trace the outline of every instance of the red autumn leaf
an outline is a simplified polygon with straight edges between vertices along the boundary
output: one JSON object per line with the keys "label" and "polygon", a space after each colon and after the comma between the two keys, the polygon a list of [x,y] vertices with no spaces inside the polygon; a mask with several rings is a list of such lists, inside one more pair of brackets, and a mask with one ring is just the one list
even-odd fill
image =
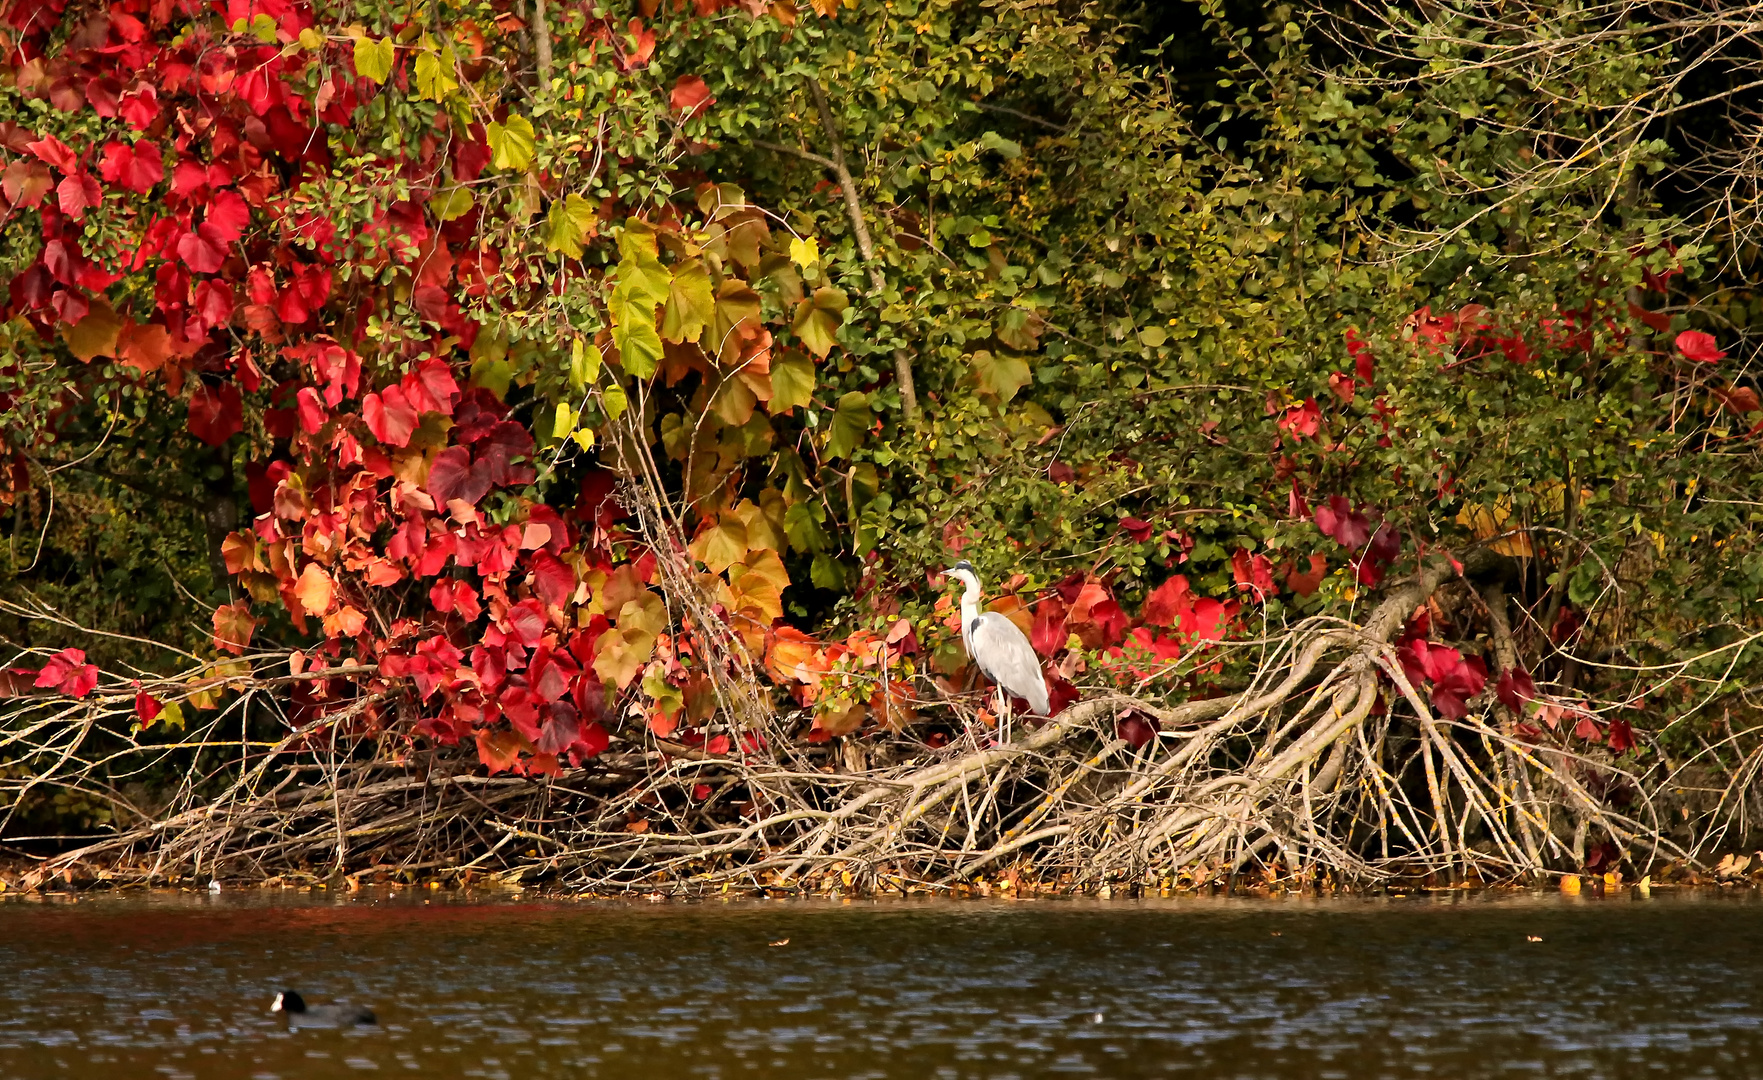
{"label": "red autumn leaf", "polygon": [[1246,549],[1238,548],[1232,557],[1233,575],[1239,590],[1250,592],[1258,602],[1275,592],[1271,562],[1262,554],[1251,555]]}
{"label": "red autumn leaf", "polygon": [[1065,607],[1056,597],[1040,601],[1036,608],[1030,636],[1031,643],[1038,654],[1050,658],[1067,646],[1069,634],[1065,624]]}
{"label": "red autumn leaf", "polygon": [[195,292],[195,312],[208,327],[220,327],[229,324],[234,307],[234,296],[231,286],[219,279],[205,279],[197,284]]}
{"label": "red autumn leaf", "polygon": [[177,251],[180,259],[194,272],[208,274],[218,273],[225,262],[225,247],[214,239],[205,226],[183,236],[178,240]]}
{"label": "red autumn leaf", "polygon": [[420,413],[437,413],[450,416],[459,395],[458,387],[445,363],[437,358],[431,358],[423,363],[417,370],[406,374],[399,385],[410,404]]}
{"label": "red autumn leaf", "polygon": [[694,801],[701,802],[709,798],[714,790],[710,784],[701,782],[693,785],[691,796]]}
{"label": "red autumn leaf", "polygon": [[1725,358],[1727,354],[1720,350],[1716,340],[1711,334],[1701,331],[1683,331],[1676,336],[1675,343],[1678,349],[1687,359],[1705,363],[1713,363]]}
{"label": "red autumn leaf", "polygon": [[542,551],[532,560],[532,583],[534,590],[549,607],[563,607],[576,590],[576,575],[567,565],[547,551]]}
{"label": "red autumn leaf", "polygon": [[249,601],[240,601],[235,603],[217,607],[213,616],[213,639],[215,647],[237,656],[242,655],[248,646],[258,621],[249,614]]}
{"label": "red autumn leaf", "polygon": [[99,205],[102,200],[102,191],[96,180],[83,171],[66,176],[57,187],[58,202],[62,211],[75,221],[82,220],[87,210]]}
{"label": "red autumn leaf", "polygon": [[1116,734],[1135,749],[1141,749],[1152,741],[1156,736],[1158,725],[1156,720],[1137,712],[1132,712],[1116,721]]}
{"label": "red autumn leaf", "polygon": [[187,426],[189,431],[207,445],[217,447],[242,430],[243,423],[241,394],[237,386],[229,382],[212,388],[204,384],[198,384],[189,401]]}
{"label": "red autumn leaf", "polygon": [[537,600],[527,599],[507,610],[506,629],[523,645],[529,648],[536,647],[540,642],[547,624],[544,612]]}
{"label": "red autumn leaf", "polygon": [[1295,566],[1286,574],[1286,586],[1298,596],[1307,597],[1315,593],[1328,572],[1327,558],[1317,554],[1313,554],[1308,557],[1308,572],[1300,572]]}
{"label": "red autumn leaf", "polygon": [[134,704],[134,709],[142,729],[146,731],[163,711],[163,705],[155,698],[144,691],[136,693]]}
{"label": "red autumn leaf", "polygon": [[1607,743],[1612,751],[1619,754],[1634,749],[1637,744],[1631,724],[1627,720],[1615,719],[1610,722]]}
{"label": "red autumn leaf", "polygon": [[[158,117],[160,110],[155,89],[152,85],[143,83],[118,99],[117,106],[118,115],[132,127],[139,131],[146,131]],[[115,16],[113,12],[112,19],[114,25]]]}
{"label": "red autumn leaf", "polygon": [[440,506],[458,499],[475,506],[490,491],[489,469],[485,462],[472,463],[470,452],[465,447],[455,446],[441,452],[431,465],[426,489]]}
{"label": "red autumn leaf", "polygon": [[1518,711],[1524,702],[1535,699],[1537,695],[1536,689],[1529,673],[1522,668],[1503,670],[1496,684],[1496,698],[1510,710]]}
{"label": "red autumn leaf", "polygon": [[1135,516],[1121,519],[1119,523],[1121,529],[1126,532],[1135,542],[1143,543],[1148,541],[1154,528],[1149,522]]}
{"label": "red autumn leaf", "polygon": [[1589,741],[1596,742],[1602,741],[1604,734],[1603,730],[1594,718],[1588,714],[1581,714],[1573,733],[1578,738]]}
{"label": "red autumn leaf", "polygon": [[8,202],[15,206],[32,207],[40,205],[48,192],[54,189],[54,181],[48,168],[43,163],[21,160],[13,162],[6,167],[0,179],[0,190]]}
{"label": "red autumn leaf", "polygon": [[233,191],[222,191],[215,194],[208,206],[204,218],[204,233],[220,245],[230,245],[241,237],[249,218],[249,207],[241,195]]}
{"label": "red autumn leaf", "polygon": [[130,146],[114,140],[106,144],[99,170],[105,180],[144,195],[164,178],[162,152],[156,144],[144,140]]}
{"label": "red autumn leaf", "polygon": [[1357,386],[1355,379],[1341,372],[1335,372],[1330,375],[1328,380],[1330,389],[1343,403],[1351,403],[1355,398]]}
{"label": "red autumn leaf", "polygon": [[398,386],[392,384],[378,394],[370,393],[363,399],[362,414],[371,432],[383,443],[396,447],[407,446],[418,422],[417,413]]}
{"label": "red autumn leaf", "polygon": [[65,173],[72,173],[79,168],[79,157],[64,143],[54,136],[50,135],[41,140],[25,144],[26,148],[45,163]]}
{"label": "red autumn leaf", "polygon": [[298,391],[296,398],[297,404],[297,412],[301,428],[307,434],[317,434],[328,418],[326,410],[317,390],[312,387],[304,387]]}
{"label": "red autumn leaf", "polygon": [[1756,389],[1749,387],[1732,387],[1710,387],[1711,392],[1721,401],[1725,408],[1740,417],[1763,408],[1763,404]]}
{"label": "red autumn leaf", "polygon": [[95,687],[99,670],[93,665],[85,663],[85,653],[82,649],[68,648],[54,655],[38,673],[33,685],[38,688],[51,688],[75,698],[83,698]]}
{"label": "red autumn leaf", "polygon": [[1288,407],[1278,422],[1277,426],[1292,433],[1296,437],[1307,438],[1316,436],[1320,428],[1320,407],[1314,398],[1307,398],[1304,402]]}
{"label": "red autumn leaf", "polygon": [[682,119],[689,119],[703,112],[714,100],[705,81],[701,77],[691,75],[679,77],[670,93],[670,105],[674,112],[680,115]]}
{"label": "red autumn leaf", "polygon": [[1193,616],[1193,596],[1186,577],[1178,574],[1171,577],[1155,588],[1147,598],[1142,617],[1147,625],[1162,627],[1178,627]]}

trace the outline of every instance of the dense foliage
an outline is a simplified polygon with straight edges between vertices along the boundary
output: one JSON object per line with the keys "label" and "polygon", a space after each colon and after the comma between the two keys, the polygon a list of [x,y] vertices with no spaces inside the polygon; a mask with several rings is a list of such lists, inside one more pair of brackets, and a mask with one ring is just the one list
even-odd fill
{"label": "dense foliage", "polygon": [[[1644,34],[1608,35],[1562,86],[1526,67],[1478,64],[1490,42],[1448,8],[1395,23],[1377,47],[1302,8],[1199,3],[1165,44],[1105,6],[1022,0],[354,3],[349,0],[10,0],[0,94],[5,309],[1,497],[11,509],[5,612],[14,694],[130,697],[140,731],[170,730],[255,688],[243,722],[323,741],[367,735],[384,754],[465,744],[491,773],[559,774],[622,740],[732,753],[899,728],[944,739],[965,662],[936,570],[970,558],[1045,659],[1060,702],[1110,686],[1164,702],[1218,694],[1253,678],[1254,651],[1217,652],[1221,639],[1272,639],[1302,618],[1355,619],[1430,558],[1449,559],[1463,583],[1416,610],[1396,642],[1407,677],[1446,720],[1493,708],[1523,740],[1612,756],[1663,754],[1749,712],[1763,595],[1757,498],[1763,418],[1749,358],[1745,250],[1692,225],[1665,122],[1631,125],[1543,183],[1514,182],[1543,143],[1580,136],[1675,68]],[[176,699],[129,682],[206,664]],[[1123,711],[1117,731],[1136,746],[1156,735],[1150,714]]]}

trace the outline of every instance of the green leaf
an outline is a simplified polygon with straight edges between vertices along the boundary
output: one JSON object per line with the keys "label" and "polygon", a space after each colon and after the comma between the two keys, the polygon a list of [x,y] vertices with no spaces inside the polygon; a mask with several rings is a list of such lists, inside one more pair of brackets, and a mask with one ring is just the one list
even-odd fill
{"label": "green leaf", "polygon": [[1142,328],[1138,333],[1138,337],[1141,343],[1148,347],[1155,347],[1163,345],[1168,339],[1168,332],[1162,327],[1153,325]]}
{"label": "green leaf", "polygon": [[805,500],[791,505],[786,511],[784,517],[784,526],[786,537],[794,550],[805,553],[817,552],[823,549],[826,543],[826,535],[821,525],[827,515],[821,503]]}
{"label": "green leaf", "polygon": [[833,557],[823,552],[815,556],[812,563],[810,576],[813,584],[820,588],[836,591],[841,591],[844,587],[844,575],[842,565]]}
{"label": "green leaf", "polygon": [[1022,387],[1031,381],[1032,375],[1026,362],[1019,357],[1008,354],[997,356],[986,350],[979,350],[972,355],[971,362],[979,388],[985,393],[995,396],[1001,402],[1009,402]]}
{"label": "green leaf", "polygon": [[547,248],[573,259],[579,259],[582,254],[582,242],[590,233],[596,217],[594,206],[579,194],[571,193],[566,198],[553,200],[548,215],[545,241]]}
{"label": "green leaf", "polygon": [[615,325],[612,331],[613,344],[618,350],[622,369],[634,378],[647,380],[654,375],[663,354],[663,345],[653,323],[652,309],[646,309],[651,313],[648,320],[628,317],[625,322]]}
{"label": "green leaf", "polygon": [[772,396],[766,407],[772,416],[780,415],[793,408],[806,406],[811,403],[816,379],[813,361],[803,354],[791,350],[787,351],[774,351],[771,362],[771,384]]}
{"label": "green leaf", "polygon": [[987,131],[980,138],[980,145],[986,149],[994,150],[1007,159],[1014,159],[1021,156],[1022,150],[1020,144],[1005,138],[992,131]]}
{"label": "green leaf", "polygon": [[263,44],[272,45],[278,41],[278,25],[275,17],[260,12],[252,17],[250,28],[252,34]]}
{"label": "green leaf", "polygon": [[180,702],[167,702],[155,721],[165,727],[183,730],[186,724],[186,720]]}
{"label": "green leaf", "polygon": [[852,391],[842,396],[831,414],[830,433],[827,446],[829,457],[835,458],[846,457],[863,442],[871,426],[873,414],[870,409],[868,396],[864,392]]}
{"label": "green leaf", "polygon": [[1019,307],[1010,307],[999,318],[995,332],[998,340],[1011,349],[1021,352],[1031,352],[1038,349],[1039,321],[1032,312]]}
{"label": "green leaf", "polygon": [[842,290],[832,286],[823,286],[798,306],[792,328],[803,344],[818,356],[824,357],[836,342],[836,332],[842,324],[841,314],[848,306],[848,298]]}
{"label": "green leaf", "polygon": [[393,40],[389,36],[376,42],[364,36],[356,39],[354,49],[354,62],[357,73],[377,84],[384,84],[390,76],[393,66],[395,53]]}
{"label": "green leaf", "polygon": [[499,399],[505,398],[514,373],[513,364],[505,358],[485,356],[473,361],[470,371],[471,384],[488,389]]}
{"label": "green leaf", "polygon": [[710,277],[699,258],[691,258],[674,266],[660,335],[669,342],[699,341],[705,326],[715,315],[715,295]]}
{"label": "green leaf", "polygon": [[630,218],[618,237],[620,255],[616,289],[624,290],[628,302],[647,303],[652,313],[655,306],[668,299],[671,274],[658,260],[655,237],[647,224]]}
{"label": "green leaf", "polygon": [[536,132],[530,120],[517,114],[511,114],[506,125],[491,122],[486,129],[488,143],[492,152],[492,163],[496,168],[523,172],[531,166],[536,140]]}
{"label": "green leaf", "polygon": [[560,403],[556,409],[551,435],[552,441],[559,441],[567,437],[574,431],[577,418],[577,411],[566,403]]}
{"label": "green leaf", "polygon": [[471,191],[463,187],[453,187],[447,189],[430,201],[430,206],[434,212],[438,221],[445,222],[461,217],[470,211],[475,201]]}
{"label": "green leaf", "polygon": [[450,49],[445,56],[431,46],[420,51],[415,61],[414,68],[416,95],[419,99],[441,101],[458,89],[459,84],[455,78]]}

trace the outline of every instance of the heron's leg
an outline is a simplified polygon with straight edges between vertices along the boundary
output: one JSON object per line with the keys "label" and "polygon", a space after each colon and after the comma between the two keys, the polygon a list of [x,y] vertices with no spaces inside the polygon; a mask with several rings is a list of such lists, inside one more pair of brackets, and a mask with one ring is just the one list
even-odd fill
{"label": "heron's leg", "polygon": [[999,721],[1000,739],[1000,745],[1008,744],[1009,740],[1010,711],[1009,698],[1003,686],[999,685],[996,689]]}

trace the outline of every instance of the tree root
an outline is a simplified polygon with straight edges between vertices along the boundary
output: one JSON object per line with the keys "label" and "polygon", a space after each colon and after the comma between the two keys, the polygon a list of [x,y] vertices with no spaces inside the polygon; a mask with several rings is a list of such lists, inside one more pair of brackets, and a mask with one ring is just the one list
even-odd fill
{"label": "tree root", "polygon": [[[217,761],[163,813],[42,861],[28,885],[96,865],[117,880],[494,873],[513,881],[542,877],[572,889],[692,892],[738,887],[827,890],[948,888],[1006,868],[1057,888],[1198,884],[1253,868],[1306,881],[1366,884],[1419,873],[1482,881],[1535,879],[1578,870],[1574,829],[1583,827],[1622,846],[1639,871],[1694,851],[1665,830],[1647,778],[1519,737],[1486,710],[1455,721],[1440,719],[1406,676],[1390,642],[1405,620],[1451,573],[1442,563],[1395,590],[1359,625],[1314,618],[1274,641],[1251,683],[1233,693],[1171,706],[1103,689],[1007,746],[936,751],[898,736],[887,746],[912,756],[859,771],[839,771],[840,755],[802,751],[717,756],[668,742],[623,743],[586,768],[548,779],[473,776],[458,757],[430,751],[399,762],[339,735],[319,749],[300,731],[273,745],[219,739],[226,713],[176,744]],[[113,793],[116,762],[181,751],[139,741],[123,726],[122,694],[72,710],[28,702],[3,717],[0,754],[34,763],[30,781],[10,781],[13,807],[36,786]],[[1621,811],[1587,787],[1588,770],[1629,782],[1637,801]],[[1158,721],[1158,737],[1135,748],[1116,721],[1135,711]]]}

